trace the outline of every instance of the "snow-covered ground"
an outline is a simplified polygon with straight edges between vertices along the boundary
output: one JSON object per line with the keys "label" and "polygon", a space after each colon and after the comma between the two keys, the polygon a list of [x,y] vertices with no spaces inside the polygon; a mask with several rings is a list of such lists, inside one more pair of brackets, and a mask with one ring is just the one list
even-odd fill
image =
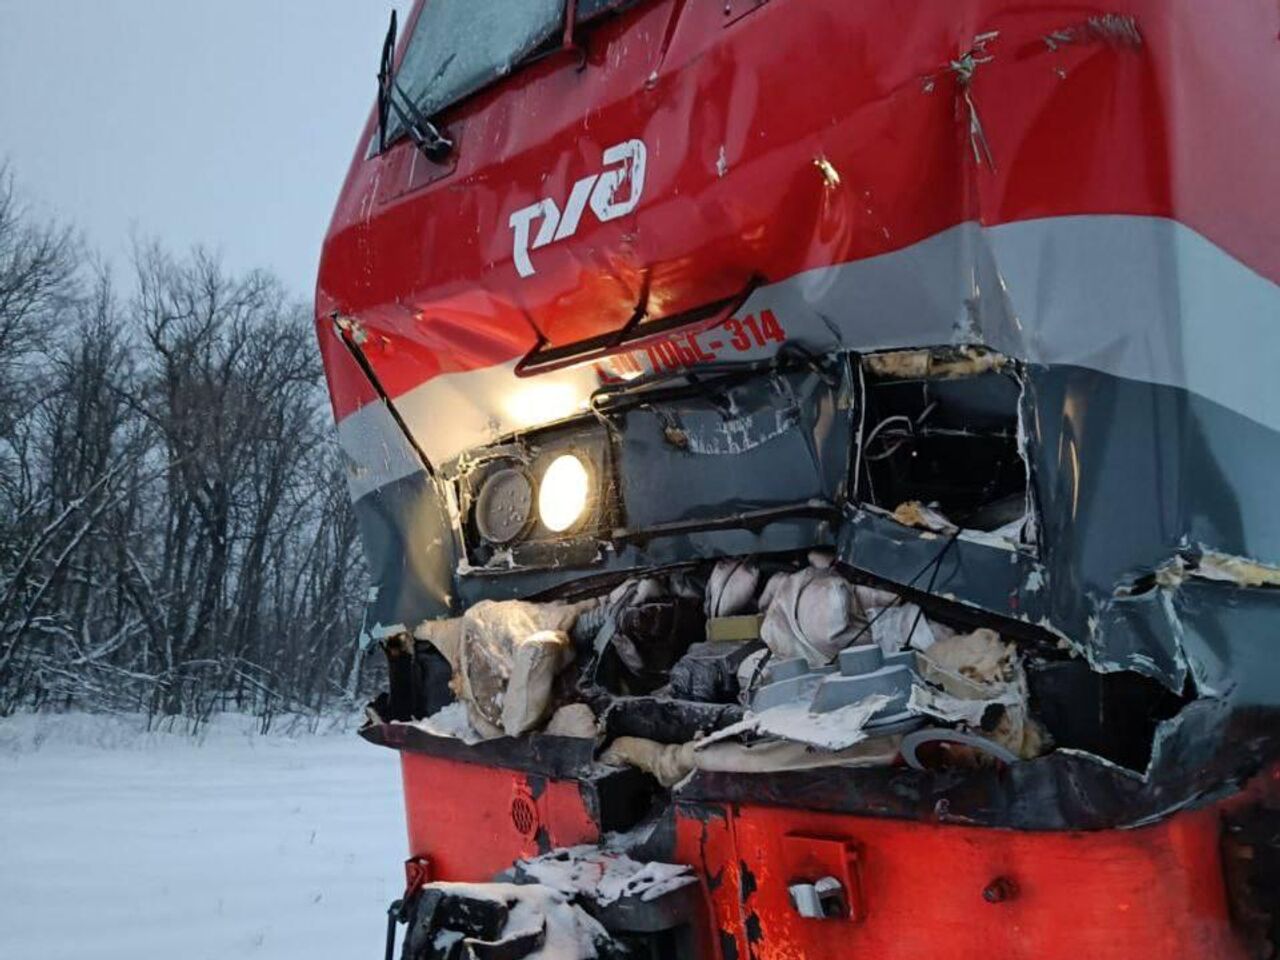
{"label": "snow-covered ground", "polygon": [[72,715],[0,719],[0,959],[14,960],[161,960],[256,957],[284,960],[350,960],[382,956],[386,906],[402,889],[405,832],[396,754],[356,738],[351,722],[318,734],[278,732],[259,737],[245,718],[221,717],[198,740],[178,734],[140,733],[135,725],[113,718]]}

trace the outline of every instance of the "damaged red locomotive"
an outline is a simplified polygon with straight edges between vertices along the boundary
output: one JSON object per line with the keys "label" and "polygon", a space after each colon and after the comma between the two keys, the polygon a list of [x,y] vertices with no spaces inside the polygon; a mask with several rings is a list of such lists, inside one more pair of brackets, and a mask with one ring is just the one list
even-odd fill
{"label": "damaged red locomotive", "polygon": [[411,960],[464,957],[895,958],[1267,958],[1280,944],[1280,520],[1280,385],[1271,369],[1280,321],[1280,98],[1280,11],[1273,2],[1091,4],[805,0],[418,0],[401,39],[392,19],[377,94],[323,247],[316,324],[372,580],[364,639],[386,650],[390,680],[361,733],[401,754],[409,834],[406,895],[390,913],[387,952]]}

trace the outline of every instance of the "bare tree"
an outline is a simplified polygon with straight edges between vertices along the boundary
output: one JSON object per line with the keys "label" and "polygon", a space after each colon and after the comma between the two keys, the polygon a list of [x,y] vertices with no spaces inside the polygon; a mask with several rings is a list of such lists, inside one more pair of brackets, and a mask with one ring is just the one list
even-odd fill
{"label": "bare tree", "polygon": [[354,643],[364,570],[337,450],[333,444],[309,313],[265,272],[232,277],[200,249],[178,260],[154,243],[136,249],[133,290],[121,300],[106,270],[85,268],[69,231],[30,223],[6,178],[0,204],[0,330],[11,348],[0,429],[0,712],[23,706],[97,706],[203,718],[216,708],[250,709],[267,719],[280,710],[315,710],[356,695],[360,673]]}

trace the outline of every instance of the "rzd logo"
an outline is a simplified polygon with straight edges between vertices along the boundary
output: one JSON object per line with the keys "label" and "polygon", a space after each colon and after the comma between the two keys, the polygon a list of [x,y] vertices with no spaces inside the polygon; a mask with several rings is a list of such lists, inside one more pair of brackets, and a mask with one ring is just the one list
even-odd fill
{"label": "rzd logo", "polygon": [[[627,215],[638,205],[644,186],[647,149],[642,141],[633,139],[606,149],[603,153],[604,170],[598,174],[592,174],[576,182],[562,211],[554,200],[548,197],[510,214],[509,225],[513,232],[513,260],[520,277],[527,277],[536,273],[528,252],[574,235],[588,203],[598,220],[605,222]],[[531,244],[532,224],[540,218],[541,222]]]}

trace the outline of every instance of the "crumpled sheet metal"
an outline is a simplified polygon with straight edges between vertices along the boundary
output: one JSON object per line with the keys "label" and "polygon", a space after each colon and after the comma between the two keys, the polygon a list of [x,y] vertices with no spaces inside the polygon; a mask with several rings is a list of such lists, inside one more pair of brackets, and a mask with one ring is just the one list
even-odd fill
{"label": "crumpled sheet metal", "polygon": [[[1280,437],[1257,423],[1177,388],[1111,378],[1083,368],[1029,366],[1022,421],[1041,528],[1039,551],[996,547],[988,539],[946,535],[904,526],[883,512],[848,506],[842,521],[831,516],[786,518],[754,529],[705,530],[622,545],[590,569],[517,572],[487,581],[467,577],[458,586],[463,604],[492,594],[527,595],[588,575],[730,555],[742,556],[835,543],[842,563],[918,589],[932,576],[934,593],[1048,632],[1083,653],[1101,671],[1135,670],[1180,693],[1190,679],[1201,694],[1223,698],[1222,723],[1238,708],[1277,705],[1280,696],[1280,661],[1269,655],[1268,639],[1280,621],[1280,593],[1269,585],[1243,587],[1224,577],[1257,561],[1264,567],[1280,548],[1280,524],[1270,502],[1271,478],[1280,474]],[[1215,565],[1212,576],[1163,574],[1175,559],[1206,549],[1239,562]],[[665,457],[686,455],[662,440],[645,468],[661,475]],[[1166,777],[1171,771],[1158,754],[1147,776]],[[761,468],[747,476],[764,485],[772,474]],[[805,454],[811,468],[834,459]],[[809,474],[813,482],[828,483],[824,469]],[[936,562],[936,574],[918,575]],[[697,500],[705,511],[711,493]],[[1157,753],[1173,742],[1161,739]]]}
{"label": "crumpled sheet metal", "polygon": [[[1222,699],[1221,723],[1245,706],[1280,706],[1280,660],[1270,655],[1269,638],[1280,621],[1280,592],[1255,571],[1270,569],[1280,552],[1280,519],[1271,502],[1272,479],[1280,473],[1280,434],[1181,388],[1109,377],[1081,366],[1025,366],[1023,431],[1040,526],[1038,550],[994,545],[989,537],[950,536],[903,525],[884,512],[848,505],[842,515],[792,516],[750,529],[708,529],[624,543],[590,568],[518,571],[491,578],[463,577],[456,586],[463,605],[488,596],[525,596],[588,576],[719,557],[751,555],[835,544],[841,563],[920,590],[931,577],[935,594],[1046,632],[1085,655],[1097,670],[1136,670],[1180,693],[1190,679],[1201,694]],[[805,490],[840,491],[844,478],[827,468],[849,454],[848,433],[809,431],[800,463],[808,471]],[[665,517],[680,509],[678,486],[663,475],[669,461],[690,456],[659,436],[657,415],[628,413],[628,422],[646,425],[644,469],[665,492]],[[706,515],[714,498],[713,475],[729,474],[760,487],[741,500],[779,503],[785,495],[766,459],[751,472],[717,464],[688,508],[691,516]],[[1205,551],[1234,561],[1214,564],[1208,577],[1192,572],[1168,576],[1173,561]],[[716,461],[761,455],[783,440],[777,437],[742,454],[714,455]],[[1172,741],[1161,739],[1149,777],[1171,776],[1160,754]],[[815,375],[801,382],[817,397],[830,388]],[[1228,578],[1241,570],[1243,582],[1264,584],[1244,587]],[[1227,742],[1223,748],[1244,757],[1243,747]]]}
{"label": "crumpled sheet metal", "polygon": [[833,503],[841,491],[848,465],[854,412],[848,401],[849,384],[840,364],[828,363],[822,371],[805,369],[758,377],[698,395],[663,401],[653,401],[613,416],[619,434],[617,474],[628,528],[640,531],[666,524],[723,518],[811,501]]}
{"label": "crumpled sheet metal", "polygon": [[[903,584],[939,554],[934,592],[1048,630],[1076,646],[1098,670],[1137,670],[1180,692],[1188,673],[1222,690],[1232,682],[1219,666],[1188,648],[1180,596],[1194,590],[1196,608],[1217,604],[1269,610],[1269,558],[1280,556],[1280,520],[1272,505],[1271,478],[1280,474],[1280,435],[1204,399],[1175,388],[1106,377],[1078,367],[1026,367],[1025,440],[1041,527],[1039,557],[1026,550],[996,551],[963,532],[944,554],[941,534],[913,532],[875,511],[853,509],[841,532],[840,559]],[[1160,577],[1175,557],[1207,549],[1232,561],[1215,563],[1208,576]],[[1264,612],[1249,630],[1219,641],[1248,647],[1266,623]],[[1280,663],[1261,666],[1280,682]]]}
{"label": "crumpled sheet metal", "polygon": [[[1133,583],[1156,573],[1190,548],[1239,560],[1219,567],[1216,586],[1225,600],[1236,587],[1224,577],[1251,564],[1267,569],[1280,554],[1280,525],[1270,499],[1271,478],[1280,474],[1280,434],[1183,389],[1110,377],[1078,366],[1026,366],[1022,422],[1040,529],[1040,555],[963,531],[938,564],[934,592],[1050,631],[1077,645],[1100,670],[1135,669],[1180,690],[1188,670],[1175,627],[1152,632]],[[702,529],[617,543],[587,567],[517,570],[432,585],[432,595],[462,608],[480,599],[528,596],[577,578],[732,554],[742,556],[839,542],[841,561],[905,585],[947,544],[942,533],[906,528],[880,511],[847,506],[843,524],[816,503],[838,503],[848,459],[851,412],[841,412],[838,390],[812,373],[793,375],[786,392],[817,413],[797,421],[791,431],[737,454],[696,456],[670,443],[665,426],[690,431],[680,403],[628,412],[622,424],[623,474],[634,478],[627,502],[641,504],[645,522],[691,521],[791,502],[795,496],[817,496],[814,515],[772,519],[747,529]],[[414,556],[418,539],[394,534],[406,525],[420,529],[425,494],[416,481],[401,495],[396,485],[361,500],[362,506],[378,501],[372,557]],[[766,376],[757,391],[738,387],[740,411],[763,410],[782,388]],[[406,594],[442,578],[408,569],[398,576]],[[370,622],[408,622],[408,596]],[[427,538],[444,552],[445,536]],[[1161,591],[1180,591],[1192,577]],[[384,581],[379,597],[395,591]],[[737,490],[722,487],[727,476]]]}
{"label": "crumpled sheet metal", "polygon": [[[1171,387],[1106,378],[1082,369],[1057,367],[1030,371],[1036,430],[1027,438],[1044,527],[1045,590],[1043,615],[1065,634],[1086,645],[1092,662],[1103,668],[1140,670],[1179,690],[1184,676],[1186,651],[1175,623],[1152,635],[1129,612],[1146,592],[1172,599],[1192,585],[1208,582],[1193,576],[1170,579],[1160,575],[1178,555],[1201,549],[1272,565],[1280,553],[1280,516],[1274,508],[1274,477],[1280,474],[1280,433],[1193,393]],[[1240,603],[1242,586],[1220,579],[1199,603],[1216,596],[1224,608]],[[1233,643],[1249,644],[1252,633],[1233,637]]]}
{"label": "crumpled sheet metal", "polygon": [[853,778],[839,768],[756,774],[749,778],[707,770],[696,771],[673,792],[680,800],[748,803],[842,813],[868,814],[933,822],[1034,830],[1097,830],[1139,827],[1157,821],[1178,810],[1204,805],[1226,796],[1260,770],[1280,749],[1280,710],[1232,710],[1221,701],[1206,700],[1191,704],[1168,728],[1157,747],[1159,761],[1145,776],[1067,749],[999,769],[920,771],[889,766],[869,766]]}

